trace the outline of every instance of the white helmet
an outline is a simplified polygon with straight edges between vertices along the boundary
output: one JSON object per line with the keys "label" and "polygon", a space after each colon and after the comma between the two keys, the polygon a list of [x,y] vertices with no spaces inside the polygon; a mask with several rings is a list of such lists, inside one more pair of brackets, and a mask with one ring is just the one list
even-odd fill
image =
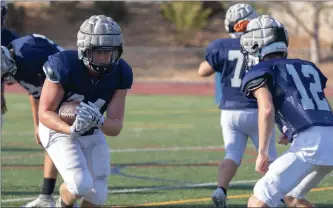
{"label": "white helmet", "polygon": [[[106,74],[112,72],[116,67],[123,51],[123,37],[121,29],[119,25],[112,18],[101,15],[94,15],[88,19],[83,22],[77,35],[78,56],[90,70],[92,70],[100,74]],[[112,52],[110,63],[106,64],[99,64],[94,62],[90,52],[99,50],[108,51]]]}
{"label": "white helmet", "polygon": [[238,38],[244,33],[240,32],[236,32],[234,29],[234,25],[238,23],[238,21],[248,19],[246,20],[250,20],[255,18],[258,16],[256,12],[251,5],[247,4],[239,3],[230,7],[227,11],[225,16],[225,20],[224,22],[226,31],[227,31],[232,38]]}
{"label": "white helmet", "polygon": [[283,57],[286,58],[288,54],[288,43],[289,43],[287,31],[281,23],[273,18],[267,15],[262,15],[252,20],[247,24],[246,29],[244,33],[241,37],[241,42],[242,51],[245,55],[247,59],[247,68],[251,67],[257,64],[262,60],[265,55],[272,53],[279,52],[283,53]]}
{"label": "white helmet", "polygon": [[14,60],[11,55],[7,47],[3,46],[1,46],[1,75],[4,80],[5,83],[8,84],[13,84],[15,81],[14,76],[16,75],[17,71],[17,67]]}

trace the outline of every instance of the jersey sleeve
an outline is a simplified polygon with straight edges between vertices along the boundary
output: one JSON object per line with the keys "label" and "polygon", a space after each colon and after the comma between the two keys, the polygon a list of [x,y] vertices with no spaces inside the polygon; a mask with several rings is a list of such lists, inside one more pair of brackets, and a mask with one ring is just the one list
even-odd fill
{"label": "jersey sleeve", "polygon": [[223,63],[223,60],[221,60],[220,52],[220,48],[218,46],[216,42],[213,42],[209,44],[205,51],[205,59],[214,70],[214,71],[219,72],[221,72],[221,67]]}
{"label": "jersey sleeve", "polygon": [[44,65],[43,68],[44,73],[45,73],[47,79],[53,83],[60,83],[63,87],[69,84],[69,77],[67,67],[66,69],[65,64],[60,51],[60,53],[55,54],[48,57],[48,59]]}
{"label": "jersey sleeve", "polygon": [[133,74],[132,69],[124,60],[124,64],[122,65],[123,69],[122,67],[121,81],[119,86],[118,89],[131,89],[131,88],[133,81]]}
{"label": "jersey sleeve", "polygon": [[242,81],[241,90],[244,95],[249,98],[254,98],[251,93],[253,91],[261,87],[266,83],[268,83],[270,87],[274,86],[275,84],[274,77],[272,71],[266,68],[252,68],[254,69],[250,69],[245,75]]}
{"label": "jersey sleeve", "polygon": [[43,84],[45,79],[45,75],[41,73],[39,73],[29,79],[25,80],[17,80],[18,82],[33,98],[38,99],[40,98],[41,93]]}
{"label": "jersey sleeve", "polygon": [[320,78],[322,89],[325,89],[326,87],[327,81],[328,79],[327,78],[315,64],[312,64],[317,71],[318,71]]}

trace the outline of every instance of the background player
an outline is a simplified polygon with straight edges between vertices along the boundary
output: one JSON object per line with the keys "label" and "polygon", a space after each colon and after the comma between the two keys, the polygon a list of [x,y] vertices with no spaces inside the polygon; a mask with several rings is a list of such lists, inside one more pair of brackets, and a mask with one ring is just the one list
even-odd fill
{"label": "background player", "polygon": [[[3,84],[9,85],[18,82],[29,94],[29,99],[31,106],[34,128],[34,135],[37,143],[40,143],[38,132],[38,112],[39,100],[43,83],[45,79],[45,75],[43,71],[43,65],[49,55],[59,52],[59,51],[64,50],[52,41],[41,35],[33,34],[34,35],[29,35],[16,39],[9,44],[8,47],[2,46],[1,51],[1,68]],[[54,190],[57,176],[57,171],[51,160],[46,152],[44,162],[44,181],[41,194],[33,201],[25,206],[30,207],[47,207],[54,206],[55,202],[51,196]]]}
{"label": "background player", "polygon": [[[333,144],[333,117],[330,106],[326,99],[323,91],[326,86],[327,79],[313,63],[305,60],[295,59],[287,59],[288,51],[288,35],[283,25],[269,16],[264,15],[250,21],[244,29],[245,33],[241,38],[241,44],[247,60],[247,65],[250,69],[243,79],[242,91],[246,96],[256,98],[259,110],[259,148],[256,163],[256,171],[265,175],[257,182],[254,188],[254,193],[248,202],[248,207],[276,207],[280,204],[280,200],[287,194],[292,198],[301,199],[333,169],[333,154],[332,150]],[[272,163],[268,170],[268,149],[269,137],[274,126],[274,119],[280,131],[292,142],[289,149]],[[312,205],[305,200],[305,206],[309,207]]]}
{"label": "background player", "polygon": [[[218,174],[218,187],[213,194],[212,199],[217,207],[225,207],[226,203],[227,189],[241,162],[246,146],[248,137],[250,137],[257,150],[258,147],[258,129],[256,125],[258,117],[257,106],[255,100],[251,100],[244,97],[240,90],[241,82],[245,74],[243,67],[244,57],[240,50],[240,37],[243,32],[236,32],[234,27],[239,21],[252,19],[258,16],[256,12],[249,4],[235,4],[228,9],[225,18],[225,28],[232,38],[218,39],[208,45],[205,56],[206,61],[202,62],[198,72],[200,76],[209,76],[216,72],[221,73],[221,77],[222,97],[220,102],[221,116],[221,124],[226,154],[224,159],[219,167]],[[270,160],[272,161],[276,158],[277,154],[275,147],[275,133],[272,129],[270,148]]]}
{"label": "background player", "polygon": [[[1,46],[8,46],[9,43],[15,39],[18,38],[18,35],[12,31],[8,30],[9,29],[4,28],[5,24],[5,19],[8,12],[8,9],[5,1],[1,1]],[[3,121],[2,116],[7,110],[4,94],[5,92],[5,86],[3,81],[1,78],[1,125]]]}
{"label": "background player", "polygon": [[[43,87],[39,110],[40,125],[39,129],[41,141],[56,166],[64,181],[60,188],[60,197],[55,206],[72,207],[74,202],[83,196],[82,207],[92,207],[103,205],[107,199],[108,189],[108,179],[110,171],[110,150],[104,135],[117,136],[121,131],[123,124],[126,93],[131,87],[133,79],[132,69],[124,60],[120,58],[123,50],[123,37],[120,27],[112,18],[101,15],[89,17],[81,26],[77,36],[77,42],[78,50],[64,51],[51,56],[43,67],[47,78]],[[77,116],[72,126],[62,121],[57,112],[59,108],[65,101],[82,101],[77,109]],[[106,111],[106,118],[102,115]]]}

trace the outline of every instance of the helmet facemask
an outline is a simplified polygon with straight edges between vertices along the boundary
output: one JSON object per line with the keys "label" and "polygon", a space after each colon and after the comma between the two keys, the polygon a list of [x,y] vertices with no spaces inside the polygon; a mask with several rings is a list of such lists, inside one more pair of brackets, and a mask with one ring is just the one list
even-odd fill
{"label": "helmet facemask", "polygon": [[83,61],[86,66],[91,70],[101,75],[112,73],[115,68],[116,70],[116,67],[118,63],[122,53],[122,47],[120,46],[118,47],[93,47],[86,50],[83,55]]}
{"label": "helmet facemask", "polygon": [[17,72],[17,67],[14,60],[11,55],[10,52],[7,47],[1,46],[1,72],[2,80],[8,85],[14,84],[16,82],[14,78]]}

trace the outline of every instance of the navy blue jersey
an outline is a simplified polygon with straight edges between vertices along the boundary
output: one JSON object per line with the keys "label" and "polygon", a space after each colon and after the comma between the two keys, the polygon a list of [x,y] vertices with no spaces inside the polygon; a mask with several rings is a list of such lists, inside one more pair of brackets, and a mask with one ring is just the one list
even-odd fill
{"label": "navy blue jersey", "polygon": [[16,39],[9,44],[8,48],[13,50],[15,63],[17,67],[17,72],[14,77],[16,81],[32,95],[35,99],[39,99],[43,83],[45,79],[45,75],[43,71],[43,65],[47,60],[48,56],[56,53],[63,49],[50,40],[45,37],[45,36],[35,34],[29,35]]}
{"label": "navy blue jersey", "polygon": [[228,38],[226,39],[218,39],[209,44],[207,48],[206,47],[205,58],[206,60],[215,71],[221,73],[221,85],[222,97],[219,104],[220,109],[238,109],[253,108],[257,108],[256,100],[247,98],[241,93],[240,89],[242,80],[245,74],[245,71],[243,67],[244,57],[240,50],[240,39]]}
{"label": "navy blue jersey", "polygon": [[244,78],[242,85],[242,91],[247,96],[252,96],[250,92],[252,90],[266,82],[272,95],[274,107],[275,107],[275,120],[277,125],[281,132],[285,134],[290,140],[295,135],[313,126],[333,126],[333,116],[329,105],[326,99],[323,91],[326,86],[327,79],[315,65],[311,62],[298,59],[270,59],[272,60],[262,62],[251,68]]}
{"label": "navy blue jersey", "polygon": [[65,91],[64,97],[59,106],[64,102],[72,101],[74,100],[87,102],[89,101],[95,104],[99,108],[101,113],[104,113],[116,90],[121,89],[130,89],[133,81],[133,75],[131,67],[122,59],[120,59],[116,69],[111,73],[107,75],[101,76],[97,79],[91,76],[87,68],[84,64],[82,60],[79,60],[77,50],[70,50],[66,51],[63,51],[54,55],[50,56],[44,66],[45,73],[50,81],[56,83],[60,83]]}
{"label": "navy blue jersey", "polygon": [[19,36],[15,33],[12,31],[5,28],[1,28],[1,45],[4,46],[8,46],[10,43],[11,42],[15,39],[19,38]]}

